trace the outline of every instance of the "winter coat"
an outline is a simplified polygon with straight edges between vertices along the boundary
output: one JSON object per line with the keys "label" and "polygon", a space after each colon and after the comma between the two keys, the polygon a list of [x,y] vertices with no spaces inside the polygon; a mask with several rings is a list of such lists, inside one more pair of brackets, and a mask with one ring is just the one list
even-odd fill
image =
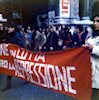
{"label": "winter coat", "polygon": [[21,34],[18,32],[11,32],[13,33],[8,33],[5,40],[6,43],[9,43],[17,45],[21,47],[24,47],[23,42],[23,40]]}
{"label": "winter coat", "polygon": [[94,88],[99,89],[99,36],[97,36],[93,37],[87,38],[89,39],[85,42],[92,44],[93,46],[93,48],[91,52],[91,62],[92,66],[91,64],[92,70],[92,88]]}
{"label": "winter coat", "polygon": [[[77,33],[73,35],[72,43],[71,41],[70,44],[67,46],[70,47],[79,47],[83,45],[84,43],[85,45],[85,41],[87,34],[86,32],[81,32],[84,34],[81,34],[81,38],[79,40],[79,35]],[[76,43],[76,44],[73,43],[77,42]]]}
{"label": "winter coat", "polygon": [[23,40],[24,48],[30,50],[31,50],[32,43],[30,39],[29,33],[21,33],[21,34]]}
{"label": "winter coat", "polygon": [[50,47],[53,47],[53,51],[59,50],[58,49],[58,37],[56,33],[55,32],[51,32],[48,37],[47,40],[46,44],[45,45],[47,49],[47,51],[50,51]]}
{"label": "winter coat", "polygon": [[44,44],[45,39],[44,38],[43,34],[39,33],[37,33],[34,39],[35,43],[34,50],[37,51],[38,51],[39,45],[41,48]]}
{"label": "winter coat", "polygon": [[1,31],[0,29],[0,43],[3,43],[3,39],[5,39],[6,31]]}

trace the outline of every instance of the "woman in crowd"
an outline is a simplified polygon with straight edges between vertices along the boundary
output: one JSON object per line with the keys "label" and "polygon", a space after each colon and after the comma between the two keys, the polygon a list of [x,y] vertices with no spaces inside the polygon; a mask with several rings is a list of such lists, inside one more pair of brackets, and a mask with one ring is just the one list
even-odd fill
{"label": "woman in crowd", "polygon": [[71,47],[69,48],[74,47],[79,47],[83,45],[84,43],[85,45],[85,41],[87,34],[88,33],[83,30],[83,26],[81,25],[76,25],[75,28],[75,32],[76,32],[73,36],[72,40],[69,44],[68,47]]}
{"label": "woman in crowd", "polygon": [[91,38],[90,36],[86,42],[86,46],[91,52],[91,60],[92,74],[92,89],[93,87],[92,92],[92,100],[99,100],[99,15],[97,15],[93,17],[93,22],[94,20],[93,27],[93,32]]}

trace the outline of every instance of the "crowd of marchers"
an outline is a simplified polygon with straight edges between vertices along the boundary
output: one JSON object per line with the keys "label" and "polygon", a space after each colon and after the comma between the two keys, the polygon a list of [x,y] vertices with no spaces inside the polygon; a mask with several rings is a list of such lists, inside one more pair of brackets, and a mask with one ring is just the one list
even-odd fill
{"label": "crowd of marchers", "polygon": [[[88,32],[88,28],[83,29],[83,26],[81,25],[76,25],[74,26],[75,28],[73,31],[70,26],[66,25],[54,26],[43,28],[39,27],[33,28],[31,26],[25,27],[21,27],[23,28],[18,27],[14,24],[10,24],[6,29],[2,26],[0,28],[0,43],[9,43],[17,45],[29,50],[40,52],[46,52],[60,50],[66,49],[70,48],[83,46],[90,50],[90,60],[92,72],[92,100],[99,100],[99,14],[93,16],[93,20],[92,31],[90,32]],[[11,88],[11,76],[7,76],[7,80],[6,85],[2,90],[3,91],[7,90]],[[84,45],[82,44],[86,44]]]}
{"label": "crowd of marchers", "polygon": [[[70,48],[82,46],[84,43],[85,45],[85,40],[88,33],[87,26],[84,30],[82,25],[75,25],[75,30],[73,30],[72,31],[71,26],[67,25],[53,26],[41,28],[42,27],[32,27],[31,25],[26,27],[20,27],[13,23],[10,23],[12,24],[8,24],[10,25],[6,27],[2,26],[0,26],[0,43],[12,44],[17,45],[28,50],[39,52],[48,52],[53,51],[62,50]],[[7,76],[7,78],[6,85],[0,90],[4,91],[7,90],[11,88],[11,81],[12,77],[11,76]]]}
{"label": "crowd of marchers", "polygon": [[72,30],[70,25],[65,25],[53,26],[41,28],[42,27],[34,27],[30,25],[31,26],[23,27],[19,27],[13,23],[11,23],[7,28],[6,26],[6,30],[4,26],[0,26],[0,43],[9,43],[17,45],[29,50],[33,51],[42,52],[47,52],[52,51],[61,50],[69,48],[78,47],[83,45],[84,43],[85,45],[85,40],[88,33],[88,27],[84,28],[83,27],[82,25],[75,25],[74,27],[74,31],[73,28]]}

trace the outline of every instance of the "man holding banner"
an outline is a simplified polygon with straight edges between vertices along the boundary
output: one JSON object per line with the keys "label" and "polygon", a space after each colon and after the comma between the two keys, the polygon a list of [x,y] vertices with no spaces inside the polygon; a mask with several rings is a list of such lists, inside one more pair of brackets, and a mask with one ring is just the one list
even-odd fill
{"label": "man holding banner", "polygon": [[[17,32],[17,27],[16,29],[17,26],[13,23],[12,22],[9,26],[7,35],[4,42],[7,43],[9,43],[17,45],[21,47],[23,47],[23,41],[20,33]],[[7,90],[11,88],[11,76],[7,76],[7,81],[6,86],[1,90],[3,91]]]}
{"label": "man holding banner", "polygon": [[92,100],[99,100],[99,15],[95,15],[93,18],[94,23],[93,24],[93,30],[92,37],[88,38],[88,40],[86,42],[86,46],[89,50],[90,48],[91,53],[91,57],[92,69],[92,89],[93,87],[92,96]]}

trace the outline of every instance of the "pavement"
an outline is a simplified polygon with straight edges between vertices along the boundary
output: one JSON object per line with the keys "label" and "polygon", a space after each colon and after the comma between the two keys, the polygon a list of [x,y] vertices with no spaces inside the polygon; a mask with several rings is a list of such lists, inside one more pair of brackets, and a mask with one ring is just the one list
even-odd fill
{"label": "pavement", "polygon": [[[0,100],[78,100],[76,99],[75,99],[71,97],[55,92],[54,91],[39,87],[31,83],[24,84],[25,82],[24,80],[13,77],[12,76],[11,85],[11,89],[8,90],[3,92],[0,90]],[[4,87],[6,83],[6,75],[0,74],[0,89]]]}

